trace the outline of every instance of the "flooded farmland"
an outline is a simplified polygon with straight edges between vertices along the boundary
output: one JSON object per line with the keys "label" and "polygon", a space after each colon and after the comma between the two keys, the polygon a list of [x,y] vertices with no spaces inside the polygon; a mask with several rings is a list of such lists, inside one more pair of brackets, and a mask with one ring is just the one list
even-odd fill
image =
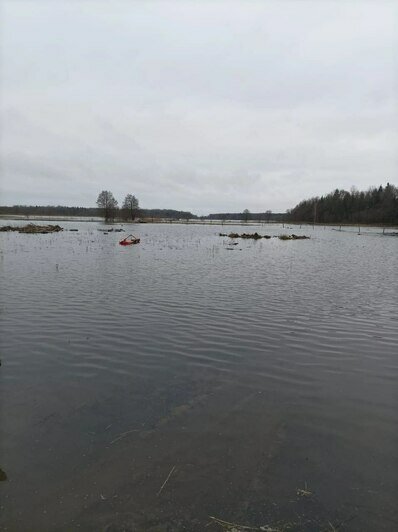
{"label": "flooded farmland", "polygon": [[[240,240],[232,247],[229,237],[220,237],[221,226],[145,224],[124,227],[125,233],[105,233],[101,222],[59,222],[64,232],[43,235],[0,233],[1,303],[1,454],[0,465],[1,529],[9,531],[213,531],[236,528],[231,522],[261,530],[319,531],[323,530],[388,531],[398,530],[398,238],[382,235],[379,229],[337,231],[324,227],[286,229],[274,224],[254,227],[259,234],[277,236],[288,232],[312,237],[305,240],[284,241],[279,239]],[[141,239],[140,245],[123,247],[117,243],[130,232]],[[230,226],[227,231],[242,232],[242,227]]]}

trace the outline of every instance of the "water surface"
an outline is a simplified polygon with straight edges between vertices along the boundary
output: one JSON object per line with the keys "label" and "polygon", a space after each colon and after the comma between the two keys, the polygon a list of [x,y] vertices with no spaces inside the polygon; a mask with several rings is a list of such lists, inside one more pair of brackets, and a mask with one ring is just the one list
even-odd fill
{"label": "water surface", "polygon": [[[246,230],[240,227],[140,224],[124,228],[142,238],[139,246],[119,247],[120,234],[102,234],[102,223],[61,222],[65,229],[76,228],[80,231],[35,236],[0,232],[1,302],[1,484],[1,529],[12,531],[83,530],[204,531],[210,516],[252,526],[292,522],[295,530],[318,531],[332,525],[350,531],[390,531],[398,529],[398,387],[398,238],[383,236],[377,228],[359,236],[355,229],[340,232],[324,227],[287,229],[273,223],[252,229],[264,234],[309,234],[310,241],[243,240],[235,247],[217,233]],[[206,530],[219,530],[213,523]]]}

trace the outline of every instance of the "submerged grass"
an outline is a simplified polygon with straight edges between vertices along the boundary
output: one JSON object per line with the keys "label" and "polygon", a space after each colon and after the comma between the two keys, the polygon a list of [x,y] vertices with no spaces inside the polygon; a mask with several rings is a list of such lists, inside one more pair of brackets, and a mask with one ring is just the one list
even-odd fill
{"label": "submerged grass", "polygon": [[[304,532],[310,529],[319,532],[335,532],[343,530],[345,525],[357,517],[355,514],[346,519],[334,524],[329,520],[325,523],[313,518],[303,520],[296,514],[299,519],[295,521],[291,520],[280,520],[271,522],[267,524],[254,526],[227,521],[210,515],[211,522],[207,526],[213,524],[217,526],[222,530],[226,532],[245,532],[249,531],[256,532]],[[297,497],[310,498],[314,496],[314,492],[310,490],[305,481],[305,488],[296,488],[296,493]]]}
{"label": "submerged grass", "polygon": [[305,523],[301,521],[279,521],[264,525],[258,526],[254,526],[244,525],[227,521],[211,516],[210,517],[211,521],[208,526],[212,524],[218,525],[224,532],[245,532],[249,531],[256,532],[305,532],[311,524],[311,530],[315,526],[318,532],[335,532],[344,530],[344,525],[352,521],[356,516],[354,515],[345,520],[335,524],[332,524],[329,520],[325,525],[316,521],[306,521]]}
{"label": "submerged grass", "polygon": [[215,517],[210,516],[211,522],[220,526],[224,530],[228,532],[243,532],[247,531],[266,532],[286,532],[294,530],[296,523],[292,522],[279,522],[272,524],[255,527],[235,523],[226,521]]}

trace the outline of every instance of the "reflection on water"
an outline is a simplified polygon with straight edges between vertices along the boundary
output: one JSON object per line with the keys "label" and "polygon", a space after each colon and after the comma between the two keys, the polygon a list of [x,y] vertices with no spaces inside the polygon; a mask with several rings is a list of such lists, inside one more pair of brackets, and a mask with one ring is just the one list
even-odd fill
{"label": "reflection on water", "polygon": [[[319,530],[331,523],[342,530],[387,531],[398,529],[396,505],[398,490],[397,374],[398,240],[374,233],[360,235],[320,228],[293,229],[295,234],[310,234],[311,240],[285,242],[277,239],[240,241],[233,250],[217,226],[143,225],[125,228],[142,239],[140,246],[119,247],[120,234],[103,234],[95,223],[66,223],[62,225],[80,231],[43,235],[0,234],[2,291],[1,337],[2,463],[9,480],[0,485],[2,527],[8,530],[204,530],[210,516],[255,526],[291,522],[294,530]],[[288,232],[277,225],[257,227],[258,233],[276,235]],[[207,529],[219,530],[214,521]]]}

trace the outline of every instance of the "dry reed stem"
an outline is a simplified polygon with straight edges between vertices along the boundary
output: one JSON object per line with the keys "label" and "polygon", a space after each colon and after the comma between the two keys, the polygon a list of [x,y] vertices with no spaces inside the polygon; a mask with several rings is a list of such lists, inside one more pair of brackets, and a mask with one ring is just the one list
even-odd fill
{"label": "dry reed stem", "polygon": [[176,466],[174,465],[170,471],[167,477],[159,490],[157,494],[157,496],[159,496],[165,486],[170,478],[175,469]]}
{"label": "dry reed stem", "polygon": [[120,434],[120,435],[110,442],[110,446],[111,445],[116,442],[120,440],[129,434],[133,432],[136,432],[140,429],[133,429],[128,431],[127,431]]}

